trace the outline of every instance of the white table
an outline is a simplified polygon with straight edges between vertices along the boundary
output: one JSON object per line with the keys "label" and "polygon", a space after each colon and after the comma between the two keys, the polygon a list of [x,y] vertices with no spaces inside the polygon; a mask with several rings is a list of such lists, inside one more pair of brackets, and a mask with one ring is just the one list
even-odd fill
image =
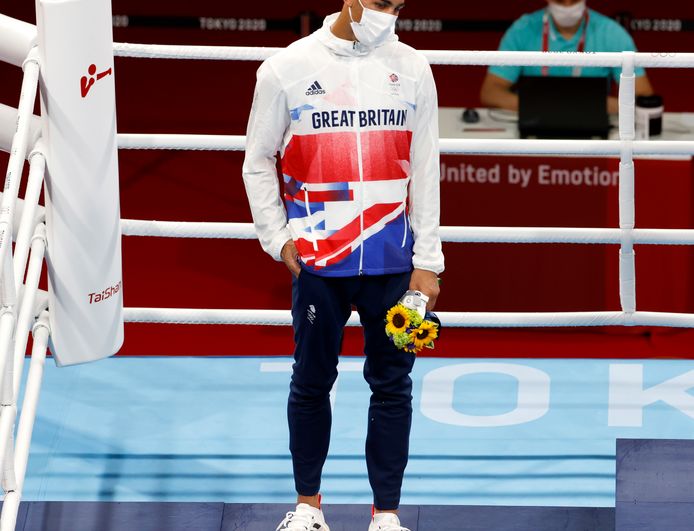
{"label": "white table", "polygon": [[[479,114],[480,120],[476,123],[465,123],[462,119],[464,108],[452,107],[440,107],[439,112],[439,129],[441,138],[480,138],[507,139],[520,138],[517,125],[518,117],[517,112],[495,109],[479,108],[475,109]],[[651,139],[655,140],[694,140],[694,113],[666,113],[663,118],[663,134]],[[618,115],[610,115],[610,122],[613,127],[610,132],[610,139],[618,139]]]}

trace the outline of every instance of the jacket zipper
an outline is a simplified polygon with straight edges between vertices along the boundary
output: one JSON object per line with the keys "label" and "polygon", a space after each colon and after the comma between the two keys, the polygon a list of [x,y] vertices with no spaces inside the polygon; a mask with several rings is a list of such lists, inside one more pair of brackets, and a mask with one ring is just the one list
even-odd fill
{"label": "jacket zipper", "polygon": [[[359,275],[363,275],[364,241],[364,184],[362,152],[361,133],[361,128],[357,120],[357,147],[358,167],[360,183],[360,250],[359,271]],[[352,61],[352,66],[354,73],[355,80],[357,108],[361,108],[359,85],[359,80],[358,61]]]}
{"label": "jacket zipper", "polygon": [[406,243],[408,230],[407,204],[407,189],[406,187],[405,198],[403,202],[403,211],[404,229],[403,238],[401,246],[401,248],[404,248]]}
{"label": "jacket zipper", "polygon": [[310,230],[313,247],[314,251],[317,256],[318,250],[316,235],[313,230],[312,217],[312,213],[310,207],[309,195],[308,190],[308,186],[305,184],[303,188],[305,196],[305,203],[308,216],[308,223]]}

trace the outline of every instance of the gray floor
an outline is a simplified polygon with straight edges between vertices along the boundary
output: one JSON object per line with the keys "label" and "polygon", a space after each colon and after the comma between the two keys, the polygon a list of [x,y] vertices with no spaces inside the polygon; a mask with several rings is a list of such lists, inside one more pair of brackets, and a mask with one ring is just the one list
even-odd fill
{"label": "gray floor", "polygon": [[[287,505],[273,504],[171,503],[109,502],[30,502],[22,504],[17,531],[261,531],[273,531],[285,512],[291,508]],[[401,509],[401,521],[412,531],[614,531],[614,510],[610,508],[569,508],[465,506],[406,506]],[[367,531],[371,507],[366,505],[325,505],[324,512],[331,531]]]}

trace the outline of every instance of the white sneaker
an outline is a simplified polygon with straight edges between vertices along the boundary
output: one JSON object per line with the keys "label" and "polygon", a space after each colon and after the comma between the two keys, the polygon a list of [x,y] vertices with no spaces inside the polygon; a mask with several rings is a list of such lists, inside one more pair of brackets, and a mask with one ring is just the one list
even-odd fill
{"label": "white sneaker", "polygon": [[401,526],[398,516],[392,513],[375,513],[369,527],[368,531],[411,531],[407,528]]}
{"label": "white sneaker", "polygon": [[284,520],[277,526],[276,531],[292,530],[297,531],[330,531],[325,521],[322,511],[307,504],[302,503],[297,505],[296,511],[286,513]]}

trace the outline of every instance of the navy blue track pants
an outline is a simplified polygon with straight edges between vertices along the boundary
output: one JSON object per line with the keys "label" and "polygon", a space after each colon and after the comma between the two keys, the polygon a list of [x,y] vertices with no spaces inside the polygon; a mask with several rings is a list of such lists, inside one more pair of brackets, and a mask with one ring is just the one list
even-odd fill
{"label": "navy blue track pants", "polygon": [[385,334],[385,315],[409,287],[410,273],[353,277],[321,277],[304,270],[293,282],[292,311],[295,340],[294,362],[288,405],[290,443],[296,488],[300,495],[311,496],[319,493],[322,469],[328,453],[332,415],[329,394],[338,374],[337,368],[344,326],[351,313],[351,304],[355,305],[359,313],[365,340],[365,355],[364,376],[371,390],[366,447],[366,457],[369,479],[374,495],[374,505],[381,510],[391,510],[399,507],[402,480],[408,458],[412,408],[412,382],[410,376],[415,356],[395,348]]}

